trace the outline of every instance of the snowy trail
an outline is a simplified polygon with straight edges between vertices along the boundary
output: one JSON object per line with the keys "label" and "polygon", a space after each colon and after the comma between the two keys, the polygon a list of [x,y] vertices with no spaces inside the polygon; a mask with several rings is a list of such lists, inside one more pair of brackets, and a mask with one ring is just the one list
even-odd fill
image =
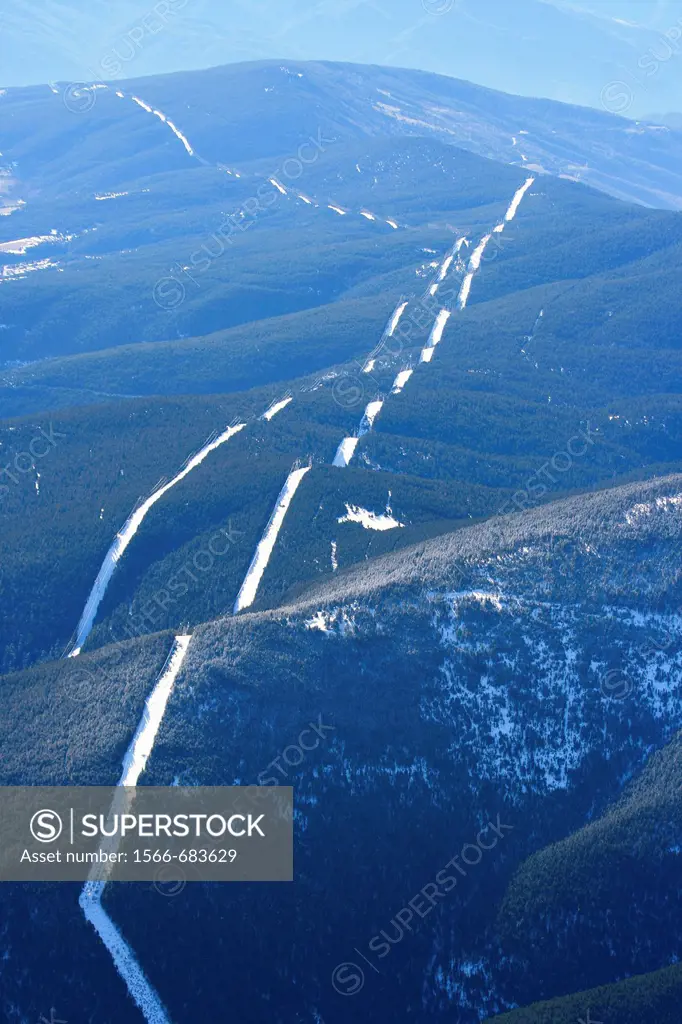
{"label": "snowy trail", "polygon": [[[466,308],[475,274],[479,271],[486,248],[495,233],[502,233],[507,223],[513,220],[526,193],[536,179],[530,176],[516,192],[506,212],[504,221],[481,239],[471,255],[468,263],[467,272],[458,294],[457,305],[460,311]],[[383,398],[368,405],[356,436],[344,438],[338,448],[332,465],[343,469],[349,465],[355,453],[359,439],[371,430],[377,416],[383,405]],[[421,351],[419,364],[429,364],[432,360],[436,346],[441,342],[445,327],[452,314],[451,310],[443,307],[437,314],[426,345]],[[463,247],[470,244],[466,236],[461,236],[448,252],[439,267],[436,279],[429,288],[430,297],[435,296],[439,285],[446,277],[455,258],[459,256]],[[408,303],[400,302],[392,316],[381,343],[370,355],[363,367],[363,373],[371,373],[375,366],[376,359],[385,338],[393,333]],[[391,395],[400,394],[413,374],[413,369],[405,368],[398,373],[391,389]]]}
{"label": "snowy trail", "polygon": [[287,395],[282,399],[274,403],[262,414],[261,418],[269,422],[271,420],[290,403],[294,400],[292,395]]}
{"label": "snowy trail", "polygon": [[446,325],[452,314],[450,310],[442,308],[437,315],[426,345],[421,354],[420,362],[431,362],[434,348],[440,343]]}
{"label": "snowy trail", "polygon": [[[102,900],[107,882],[100,865],[94,867],[79,896],[79,905],[86,919],[93,927],[109,953],[116,969],[125,984],[130,995],[149,1024],[170,1024],[170,1019],[159,997],[136,960],[134,952],[102,906]],[[135,787],[146,766],[178,674],[185,659],[191,638],[187,635],[176,636],[173,648],[159,679],[147,701],[135,734],[123,760],[122,774],[117,787]],[[131,807],[134,795],[123,790],[112,802],[111,813]],[[112,837],[105,845],[107,852],[116,852],[120,839]]]}
{"label": "snowy trail", "polygon": [[[139,97],[135,95],[131,95],[132,101],[145,111],[157,117],[160,121],[168,126],[176,137],[183,145],[189,156],[197,158],[197,154],[182,131],[161,111],[152,107]],[[123,99],[125,98],[125,94],[121,91],[116,91],[116,96]]]}
{"label": "snowy trail", "polygon": [[384,404],[384,398],[371,401],[367,406],[359,427],[358,433],[358,437],[361,437],[368,433],[372,430],[375,421]]}
{"label": "snowy trail", "polygon": [[133,512],[117,535],[106,555],[86,603],[78,628],[74,649],[70,652],[69,657],[77,656],[90,633],[100,604],[119,561],[135,535],[148,512],[168,491],[179,483],[204,461],[208,455],[230,439],[245,427],[246,423],[240,423],[229,427],[218,436],[205,444],[200,451],[189,459],[183,469],[167,483],[158,488]]}
{"label": "snowy trail", "polygon": [[458,307],[460,311],[466,308],[469,299],[474,277],[480,267],[484,252],[493,234],[502,234],[507,224],[514,220],[525,194],[535,181],[535,177],[529,177],[516,192],[505,214],[503,222],[495,227],[492,232],[483,237],[472,255],[469,264],[468,272],[462,285],[458,299]]}
{"label": "snowy trail", "polygon": [[471,257],[469,264],[468,272],[461,287],[458,299],[458,306],[461,311],[466,307],[475,274],[480,268],[481,262],[486,248],[492,237],[492,232],[482,238]]}
{"label": "snowy trail", "polygon": [[[328,209],[341,216],[348,216],[353,212],[332,202],[322,203],[298,191],[294,188],[288,189],[275,176],[266,179],[281,195],[291,197],[317,209]],[[371,222],[384,223],[396,231],[400,226],[393,218],[383,218],[364,207],[357,211],[358,215]]]}
{"label": "snowy trail", "polygon": [[332,464],[334,467],[343,468],[347,467],[352,459],[359,440],[359,437],[347,437],[343,439],[338,448]]}
{"label": "snowy trail", "polygon": [[355,436],[344,438],[338,448],[335,456],[332,465],[339,468],[346,468],[353,458],[359,439],[364,436],[372,430],[374,423],[384,404],[384,398],[379,398],[368,403]]}
{"label": "snowy trail", "polygon": [[513,220],[524,197],[529,188],[535,183],[535,177],[531,176],[526,181],[517,191],[507,212],[505,215],[505,222],[509,223]]}
{"label": "snowy trail", "polygon": [[174,647],[159,680],[145,703],[145,707],[132,742],[123,759],[121,778],[117,784],[120,787],[133,787],[137,785],[140,776],[145,769],[149,757],[152,751],[175,681],[184,661],[191,639],[190,635],[175,636]]}
{"label": "snowy trail", "polygon": [[408,301],[400,300],[390,317],[381,339],[377,346],[372,351],[366,361],[362,369],[362,373],[371,373],[375,366],[376,362],[376,357],[381,350],[387,338],[392,337],[408,305]]}
{"label": "snowy trail", "polygon": [[434,298],[441,284],[445,279],[452,263],[459,254],[464,244],[469,245],[469,241],[465,235],[458,239],[453,247],[447,254],[437,273],[436,279],[431,285],[429,289],[429,294]]}
{"label": "snowy trail", "polygon": [[234,615],[252,605],[256,597],[259,586],[272,554],[278,535],[294,496],[303,478],[312,466],[307,466],[302,468],[295,468],[290,472],[280,493],[262,538],[259,543],[235,602]]}
{"label": "snowy trail", "polygon": [[[124,99],[129,98],[144,111],[156,117],[173,132],[175,136],[183,145],[188,155],[205,164],[208,163],[200,157],[185,135],[168,116],[158,109],[153,107],[139,96],[126,93],[119,89],[114,91],[117,98]],[[329,209],[341,216],[345,216],[352,212],[332,203],[323,204],[293,189],[291,191],[273,176],[266,180],[283,195],[290,196],[312,207]],[[393,218],[381,217],[364,207],[357,211],[358,215],[369,221],[388,225],[394,230],[398,230],[400,226]],[[218,165],[218,169],[226,171],[229,175],[241,178],[241,174],[232,169]],[[108,85],[101,83],[87,88],[96,88],[109,89]]]}
{"label": "snowy trail", "polygon": [[386,329],[386,336],[388,337],[392,336],[404,312],[408,305],[408,301],[400,302],[392,314]]}
{"label": "snowy trail", "polygon": [[408,368],[400,371],[396,377],[391,390],[391,394],[400,394],[414,372],[412,368]]}

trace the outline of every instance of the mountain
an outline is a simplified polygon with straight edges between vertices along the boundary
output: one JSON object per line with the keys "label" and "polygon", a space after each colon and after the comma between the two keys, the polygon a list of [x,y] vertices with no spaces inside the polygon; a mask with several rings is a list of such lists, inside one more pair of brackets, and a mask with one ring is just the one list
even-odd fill
{"label": "mountain", "polygon": [[[586,890],[578,929],[584,943],[572,956],[591,960],[594,983],[607,984],[675,958],[673,932],[656,925],[661,911],[675,917],[675,857],[667,857],[673,875],[651,874],[649,857],[660,857],[671,838],[666,830],[639,832],[658,807],[678,805],[676,733],[682,726],[679,513],[682,475],[563,501],[461,530],[348,570],[275,610],[220,619],[196,629],[146,772],[145,783],[225,784],[277,780],[297,787],[296,886],[191,885],[171,900],[149,886],[110,886],[105,905],[175,1022],[212,1019],[224,999],[224,964],[240,979],[231,996],[235,1013],[259,1019],[276,1005],[278,1018],[343,1020],[347,1012],[336,965],[348,962],[366,973],[354,1003],[359,1019],[432,1017],[473,1021],[534,998],[564,995],[579,978],[551,944],[531,942],[503,920],[530,884],[534,903],[541,905],[547,854],[565,859],[563,891],[554,892],[555,915],[575,929],[576,886]],[[145,680],[157,669],[169,634],[160,634],[3,678],[13,700],[23,699],[52,741],[29,775],[32,782],[111,781],[116,772],[109,728],[75,740],[73,716],[98,706],[106,721],[129,722]],[[37,1008],[52,1000],[65,1017],[95,1014],[106,1024],[139,1020],[133,1005],[118,994],[116,974],[79,918],[73,893],[55,886],[39,920],[26,911],[34,892],[3,887],[4,947],[3,1005]],[[618,854],[608,830],[627,846],[630,827],[647,837],[629,887],[638,912],[606,957],[612,922],[588,897],[608,878]],[[5,736],[4,781],[15,779],[26,733]],[[301,758],[293,751],[312,722],[318,743]],[[11,969],[27,957],[45,965],[38,976]],[[419,896],[431,882],[439,894],[431,914]],[[49,938],[59,921],[61,943]],[[267,934],[269,958],[259,958]],[[590,871],[605,858],[598,880]],[[622,797],[623,780],[636,780]]]}
{"label": "mountain", "polygon": [[504,91],[592,106],[640,117],[650,109],[674,108],[680,85],[675,31],[682,13],[679,0],[613,0],[608,4],[583,0],[519,0],[512,6],[504,0],[395,0],[390,6],[353,0],[333,4],[323,0],[315,5],[293,0],[284,12],[273,0],[239,0],[221,8],[205,0],[175,0],[151,6],[129,0],[111,6],[100,0],[86,5],[80,0],[43,3],[7,0],[0,24],[3,86],[35,84],[48,80],[74,82],[128,78],[264,58],[292,60],[350,60],[356,63],[406,66],[461,78]]}

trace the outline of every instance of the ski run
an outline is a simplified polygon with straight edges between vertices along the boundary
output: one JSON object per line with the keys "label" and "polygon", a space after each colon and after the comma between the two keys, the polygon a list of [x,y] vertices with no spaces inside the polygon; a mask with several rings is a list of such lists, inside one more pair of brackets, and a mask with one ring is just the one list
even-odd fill
{"label": "ski run", "polygon": [[[157,117],[163,123],[167,125],[182,144],[189,155],[195,157],[196,153],[186,137],[167,116],[157,109],[153,108],[144,101],[138,97],[133,95],[131,99],[145,111]],[[124,94],[117,92],[117,96],[124,99]]]}
{"label": "ski run", "polygon": [[384,398],[369,401],[364,413],[356,436],[344,438],[339,446],[333,461],[333,466],[341,468],[347,467],[351,461],[360,438],[371,431],[375,421],[384,404]]}
{"label": "ski run", "polygon": [[480,269],[481,262],[486,248],[491,239],[493,234],[502,234],[506,225],[513,220],[526,193],[536,179],[530,176],[516,192],[506,213],[503,222],[495,227],[492,233],[486,235],[481,239],[470,260],[467,274],[462,285],[458,299],[458,308],[461,310],[465,309],[468,302],[475,273]]}
{"label": "ski run", "polygon": [[445,279],[452,263],[459,254],[464,244],[469,245],[468,239],[464,236],[458,239],[454,246],[448,253],[438,271],[436,281],[430,286],[429,291],[430,296],[434,297],[440,285]]}
{"label": "ski run", "polygon": [[281,400],[274,403],[262,414],[261,418],[270,421],[291,402],[293,401],[293,395],[289,395]]}
{"label": "ski run", "polygon": [[409,303],[401,300],[397,305],[390,317],[387,325],[381,340],[365,363],[362,369],[362,373],[371,373],[375,366],[376,362],[376,357],[380,352],[387,338],[392,337]]}
{"label": "ski run", "polygon": [[[267,179],[270,184],[281,194],[286,196],[290,195],[308,205],[319,209],[320,207],[325,205],[295,190],[290,191],[274,176]],[[378,215],[373,213],[365,208],[363,208],[357,212],[362,217],[370,222],[385,223],[395,230],[399,230],[399,225],[393,218],[383,218]],[[334,212],[340,216],[347,216],[352,212],[333,203],[327,203],[326,208]]]}
{"label": "ski run", "polygon": [[262,578],[268,564],[280,530],[291,502],[305,474],[310,470],[311,466],[300,468],[292,468],[279,495],[274,509],[261,540],[258,545],[234,605],[234,615],[253,604]]}
{"label": "ski run", "polygon": [[117,535],[106,556],[88,598],[78,627],[75,645],[68,657],[74,657],[80,654],[82,647],[90,633],[99,607],[117,565],[149,511],[168,491],[187,477],[191,471],[200,465],[208,455],[230,439],[245,427],[246,423],[239,423],[229,427],[215,438],[208,441],[199,452],[190,458],[182,470],[168,482],[158,488],[143,502],[133,512]]}
{"label": "ski run", "polygon": [[529,177],[524,184],[518,189],[506,214],[505,215],[505,222],[509,223],[513,220],[524,197],[529,188],[533,185],[535,178],[533,177]]}
{"label": "ski run", "polygon": [[413,369],[409,368],[400,371],[396,377],[391,390],[391,394],[399,394],[404,388],[413,373]]}
{"label": "ski run", "polygon": [[[148,1024],[170,1024],[170,1019],[159,997],[147,979],[132,950],[103,907],[102,900],[106,886],[106,868],[96,864],[81,892],[79,904],[87,921],[93,926],[110,955],[117,971]],[[115,796],[110,812],[128,809],[135,796],[121,787],[135,787],[150,755],[177,677],[185,659],[191,638],[188,634],[175,637],[173,648],[159,679],[145,705],[143,713],[132,741],[123,759],[122,774],[117,786],[123,791]],[[106,852],[115,852],[121,837],[112,837],[106,844]]]}
{"label": "ski run", "polygon": [[333,467],[346,468],[351,461],[359,440],[359,437],[347,437],[342,440],[339,446],[333,461]]}
{"label": "ski run", "polygon": [[[501,234],[507,224],[513,220],[526,193],[536,179],[530,176],[516,192],[505,214],[504,221],[492,231],[483,236],[470,257],[466,274],[458,295],[457,306],[460,311],[466,308],[474,278],[480,268],[485,250],[495,233]],[[359,439],[371,430],[375,420],[383,405],[383,398],[369,403],[367,407],[356,436],[344,438],[338,448],[333,461],[333,467],[344,468],[349,465],[355,453]],[[435,349],[442,339],[443,333],[452,311],[443,307],[437,314],[427,342],[420,354],[420,364],[426,364],[432,361]],[[374,370],[377,357],[386,338],[391,336],[407,306],[408,301],[401,301],[392,314],[381,342],[366,361],[362,369],[362,373],[370,373]],[[429,288],[430,297],[435,296],[439,285],[445,278],[455,258],[460,254],[463,246],[471,243],[462,235],[448,252],[440,265],[436,280]],[[407,368],[400,371],[394,381],[391,391],[392,395],[402,393],[414,370]]]}

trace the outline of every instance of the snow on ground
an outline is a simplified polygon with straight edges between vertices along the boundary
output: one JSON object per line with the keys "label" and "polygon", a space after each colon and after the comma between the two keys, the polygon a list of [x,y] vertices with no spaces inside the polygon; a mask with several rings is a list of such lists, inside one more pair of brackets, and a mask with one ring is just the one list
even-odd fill
{"label": "snow on ground", "polygon": [[328,204],[328,208],[340,215],[345,216],[349,212],[333,204]]}
{"label": "snow on ground", "polygon": [[428,340],[426,345],[421,354],[420,362],[430,362],[435,348],[441,341],[444,329],[447,322],[451,315],[451,311],[442,308],[437,315]]}
{"label": "snow on ground", "polygon": [[270,177],[269,181],[281,194],[286,195],[288,194],[286,188],[279,183],[276,179]]}
{"label": "snow on ground", "polygon": [[69,235],[58,233],[55,228],[49,235],[34,236],[18,239],[12,241],[0,243],[0,252],[15,255],[25,255],[28,250],[43,244],[57,244],[71,241],[75,237],[74,233]]}
{"label": "snow on ground", "polygon": [[268,408],[265,413],[263,413],[261,418],[269,421],[289,404],[293,399],[293,395],[288,395],[283,399],[276,402]]}
{"label": "snow on ground", "polygon": [[79,899],[79,904],[88,922],[92,925],[111,956],[118,973],[123,980],[131,997],[140,1010],[148,1024],[172,1024],[160,999],[135,958],[134,953],[101,904],[104,888],[104,883],[87,882]]}
{"label": "snow on ground", "polygon": [[[132,95],[131,98],[137,105],[147,112],[155,116],[168,126],[179,141],[181,141],[188,154],[192,157],[196,155],[194,150],[186,137],[182,132],[164,113],[157,109],[153,108],[138,96]],[[116,95],[120,98],[125,98],[125,96],[121,91],[116,91]]]}
{"label": "snow on ground", "polygon": [[358,443],[359,438],[355,437],[347,437],[342,440],[337,451],[333,461],[333,466],[343,468],[345,468],[351,461]]}
{"label": "snow on ground", "polygon": [[513,220],[524,197],[528,189],[533,185],[535,178],[533,177],[529,177],[521,188],[519,188],[515,194],[508,210],[505,216],[505,221],[510,222]]}
{"label": "snow on ground", "polygon": [[190,472],[201,464],[209,454],[226,442],[245,427],[246,423],[240,423],[229,427],[219,435],[205,444],[198,452],[188,460],[184,468],[167,483],[157,489],[132,513],[115,539],[106,555],[88,598],[78,626],[75,645],[68,657],[74,657],[78,655],[92,629],[98,609],[117,565],[149,511],[168,491],[183,480]]}
{"label": "snow on ground", "polygon": [[491,238],[491,234],[486,234],[481,240],[471,256],[469,267],[471,271],[475,272],[479,270],[484,252]]}
{"label": "snow on ground", "polygon": [[432,297],[436,294],[440,285],[445,279],[452,263],[455,258],[460,252],[464,244],[469,244],[468,240],[465,236],[461,236],[456,242],[452,249],[447,253],[445,258],[438,271],[436,279],[429,288],[429,292]]}
{"label": "snow on ground", "polygon": [[408,304],[407,300],[398,304],[391,317],[387,326],[386,331],[387,336],[392,336]]}
{"label": "snow on ground", "polygon": [[365,363],[362,369],[362,373],[371,373],[375,366],[376,362],[376,356],[380,353],[386,338],[393,336],[395,330],[404,312],[408,305],[408,301],[400,301],[396,306],[390,317],[381,339],[379,343],[372,352]]}
{"label": "snow on ground", "polygon": [[361,210],[359,214],[368,220],[373,221],[377,219],[375,215],[370,212],[366,210]]}
{"label": "snow on ground", "polygon": [[[106,875],[102,878],[102,867],[98,864],[93,870],[80,895],[79,904],[88,922],[93,926],[112,958],[115,967],[126,986],[129,994],[149,1024],[170,1024],[170,1020],[162,1003],[136,959],[133,951],[102,906],[102,899],[106,885]],[[134,737],[123,759],[122,774],[117,787],[135,787],[150,755],[176,679],[184,661],[191,638],[187,635],[177,636],[170,656],[158,681],[146,703]],[[111,809],[112,813],[130,805],[133,799],[128,791],[123,789],[120,795],[116,795]],[[113,837],[103,844],[107,853],[116,852],[121,837]]]}
{"label": "snow on ground", "polygon": [[337,544],[336,540],[331,540],[331,563],[332,571],[336,572],[338,569]]}
{"label": "snow on ground", "polygon": [[635,504],[630,509],[625,512],[625,520],[628,525],[633,525],[642,519],[653,515],[655,511],[661,511],[665,513],[672,512],[677,516],[682,512],[682,494],[680,495],[657,497],[653,502]]}
{"label": "snow on ground", "polygon": [[465,309],[469,298],[474,276],[480,267],[484,251],[493,235],[488,234],[483,237],[474,251],[470,259],[468,272],[463,282],[458,298],[458,308],[461,310]]}
{"label": "snow on ground", "polygon": [[99,201],[109,200],[125,196],[129,194],[128,190],[123,192],[119,192],[109,193],[99,195],[95,194],[95,199]]}
{"label": "snow on ground", "polygon": [[136,96],[132,96],[132,101],[141,107],[141,108],[150,113],[154,113],[152,107],[148,105],[145,101]]}
{"label": "snow on ground", "polygon": [[362,507],[345,503],[346,507],[346,515],[338,518],[337,521],[339,524],[348,523],[358,523],[365,529],[383,532],[389,530],[396,528],[404,528],[404,524],[400,522],[387,512],[379,515]]}
{"label": "snow on ground", "polygon": [[441,342],[444,329],[451,315],[451,311],[442,308],[438,313],[428,340],[427,347],[434,347]]}
{"label": "snow on ground", "polygon": [[372,430],[375,421],[384,404],[384,399],[375,399],[368,404],[360,424],[358,436],[361,437]]}
{"label": "snow on ground", "polygon": [[413,369],[409,368],[400,371],[396,377],[391,390],[391,394],[398,394],[402,391],[413,373]]}
{"label": "snow on ground", "polygon": [[269,561],[286,514],[296,492],[303,478],[311,467],[307,466],[302,468],[294,468],[289,474],[279,495],[274,509],[262,538],[258,545],[234,605],[235,614],[252,605],[256,597],[261,580]]}
{"label": "snow on ground", "polygon": [[192,637],[188,635],[176,636],[174,647],[162,674],[147,701],[135,735],[123,761],[123,771],[117,786],[136,786],[151,753],[176,679],[185,658]]}
{"label": "snow on ground", "polygon": [[55,268],[59,269],[59,263],[48,259],[37,261],[16,266],[5,265],[0,268],[0,279],[7,279],[24,277],[28,274],[33,272]]}

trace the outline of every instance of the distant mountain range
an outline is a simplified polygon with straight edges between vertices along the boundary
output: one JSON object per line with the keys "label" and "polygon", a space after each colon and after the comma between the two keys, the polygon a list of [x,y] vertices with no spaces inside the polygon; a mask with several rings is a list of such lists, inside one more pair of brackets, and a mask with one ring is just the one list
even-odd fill
{"label": "distant mountain range", "polygon": [[677,109],[682,81],[682,62],[678,59],[682,6],[679,0],[514,0],[453,0],[293,0],[284,7],[276,0],[233,0],[227,5],[204,0],[166,0],[153,6],[141,0],[122,0],[114,5],[101,0],[7,0],[0,15],[0,86],[31,84],[48,80],[73,82],[130,77],[263,58],[339,60],[415,68],[445,74],[509,92],[583,104],[638,118],[655,109]]}

